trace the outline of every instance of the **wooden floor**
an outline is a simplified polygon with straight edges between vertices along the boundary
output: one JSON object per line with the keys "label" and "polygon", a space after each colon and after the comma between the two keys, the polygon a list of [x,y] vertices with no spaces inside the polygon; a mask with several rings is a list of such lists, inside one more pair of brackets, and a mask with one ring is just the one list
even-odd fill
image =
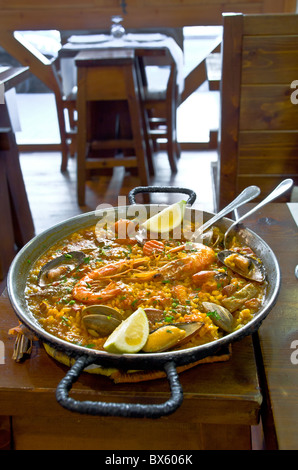
{"label": "wooden floor", "polygon": [[[77,202],[76,193],[76,162],[74,158],[69,159],[68,172],[60,173],[61,154],[58,152],[44,153],[20,153],[20,160],[27,192],[37,234],[61,221],[84,212],[94,210],[103,202],[114,206],[118,204],[118,195],[127,196],[129,191],[140,184],[138,177],[124,172],[124,168],[115,168],[113,175],[97,177],[87,183],[86,188],[86,206],[80,207]],[[188,151],[182,152],[178,165],[178,171],[177,175],[172,175],[169,166],[167,156],[163,151],[155,155],[156,169],[156,174],[152,179],[151,184],[157,186],[175,186],[189,188],[196,192],[197,198],[195,206],[207,211],[213,211],[213,191],[211,173],[211,162],[216,161],[217,157],[217,151]],[[160,194],[152,196],[151,203],[171,203],[182,198],[181,194],[173,195]]]}

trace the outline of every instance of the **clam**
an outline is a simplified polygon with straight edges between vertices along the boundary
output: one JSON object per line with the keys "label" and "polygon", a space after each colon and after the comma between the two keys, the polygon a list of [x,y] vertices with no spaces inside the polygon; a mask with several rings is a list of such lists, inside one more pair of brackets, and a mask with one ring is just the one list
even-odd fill
{"label": "clam", "polygon": [[210,313],[209,314],[212,319],[213,323],[224,331],[230,334],[233,330],[233,317],[229,310],[217,304],[210,302],[202,302],[202,305],[206,313]]}
{"label": "clam", "polygon": [[116,310],[110,307],[103,305],[91,305],[93,306],[88,306],[83,309],[82,314],[84,315],[82,321],[89,334],[95,337],[105,337],[110,335],[114,330],[123,321],[121,314]]}
{"label": "clam", "polygon": [[86,256],[85,253],[77,251],[65,253],[53,259],[44,265],[39,272],[37,282],[40,287],[43,287],[53,282],[59,280],[63,276],[71,272],[75,269],[81,264],[82,264]]}
{"label": "clam", "polygon": [[103,248],[107,246],[111,243],[111,239],[109,239],[106,237],[98,237],[97,236],[96,243],[99,248]]}
{"label": "clam", "polygon": [[237,252],[230,250],[223,250],[217,254],[219,261],[236,273],[240,274],[244,278],[258,282],[263,282],[265,279],[265,269],[263,265],[257,260],[249,256],[241,254]]}
{"label": "clam", "polygon": [[191,322],[189,323],[178,323],[161,326],[149,334],[148,340],[142,350],[144,352],[149,353],[153,353],[162,352],[182,345],[189,341],[200,329],[204,324],[201,322]]}

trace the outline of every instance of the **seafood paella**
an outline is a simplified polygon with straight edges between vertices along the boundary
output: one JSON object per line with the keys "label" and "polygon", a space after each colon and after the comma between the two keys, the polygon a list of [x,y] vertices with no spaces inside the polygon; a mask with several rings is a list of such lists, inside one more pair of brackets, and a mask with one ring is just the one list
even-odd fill
{"label": "seafood paella", "polygon": [[200,243],[190,242],[183,238],[175,239],[158,237],[154,239],[148,239],[142,244],[128,234],[125,238],[117,236],[125,226],[128,230],[131,220],[121,219],[115,222],[114,236],[99,237],[95,225],[79,230],[55,244],[40,257],[30,271],[25,292],[27,305],[44,330],[57,337],[74,344],[97,350],[104,350],[106,341],[113,332],[138,309],[143,309],[148,320],[148,339],[140,352],[148,353],[189,348],[214,341],[246,325],[261,308],[266,292],[266,281],[262,267],[262,262],[249,247],[238,245],[236,239],[228,251],[224,249],[223,240],[224,234],[215,226],[203,236]]}

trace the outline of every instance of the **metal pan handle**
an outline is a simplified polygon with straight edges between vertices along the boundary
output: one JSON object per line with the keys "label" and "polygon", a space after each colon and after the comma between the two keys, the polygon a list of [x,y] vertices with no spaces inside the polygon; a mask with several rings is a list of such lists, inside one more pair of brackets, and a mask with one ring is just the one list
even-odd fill
{"label": "metal pan handle", "polygon": [[143,193],[183,193],[188,195],[189,197],[187,201],[187,204],[191,205],[195,202],[196,198],[196,193],[193,191],[187,188],[174,187],[168,186],[149,186],[141,187],[141,186],[135,188],[129,192],[128,196],[128,200],[130,205],[136,204],[135,197],[136,194]]}
{"label": "metal pan handle", "polygon": [[171,397],[165,402],[161,404],[151,404],[119,403],[107,402],[85,401],[79,401],[69,397],[69,393],[74,382],[76,382],[80,375],[86,367],[94,362],[94,358],[87,356],[83,356],[78,359],[58,385],[56,391],[56,398],[59,404],[70,411],[96,416],[138,417],[139,418],[157,418],[171,414],[182,404],[183,398],[183,393],[174,362],[169,362],[163,365],[170,385],[171,393]]}

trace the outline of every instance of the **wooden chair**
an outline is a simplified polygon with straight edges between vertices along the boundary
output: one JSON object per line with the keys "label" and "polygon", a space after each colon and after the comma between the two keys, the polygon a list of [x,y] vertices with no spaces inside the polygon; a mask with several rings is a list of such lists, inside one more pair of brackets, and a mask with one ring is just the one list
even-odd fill
{"label": "wooden chair", "polygon": [[76,155],[77,147],[77,118],[76,116],[77,112],[76,108],[77,92],[76,86],[68,96],[62,95],[62,107],[66,112],[67,116],[64,117],[67,122],[67,127],[65,130],[65,135],[70,156],[73,157]]}
{"label": "wooden chair", "polygon": [[[177,141],[176,120],[177,110],[179,103],[179,96],[177,86],[177,69],[175,61],[167,50],[162,51],[161,57],[151,56],[145,48],[141,53],[137,53],[136,58],[140,82],[143,86],[140,90],[142,97],[143,114],[147,117],[149,129],[148,139],[146,142],[147,147],[152,151],[152,143],[155,150],[159,150],[158,140],[162,139],[166,141],[166,146],[170,167],[173,173],[177,173],[177,161],[180,156],[180,147]],[[76,106],[77,86],[67,96],[62,92],[63,88],[61,78],[59,78],[62,96],[62,105],[67,114],[66,118],[69,122],[68,130],[65,130],[65,136],[70,155],[72,156],[76,153],[77,147],[77,122],[74,118],[76,111]],[[145,64],[156,64],[168,66],[169,70],[169,77],[165,88],[157,91],[149,89],[146,74],[146,68]]]}
{"label": "wooden chair", "polygon": [[51,67],[56,83],[57,88],[55,94],[57,112],[62,148],[62,156],[61,171],[67,171],[68,156],[74,157],[77,152],[77,121],[76,114],[77,86],[74,86],[72,90],[67,93],[64,91],[62,74],[60,67],[60,59],[58,58],[51,63]]}
{"label": "wooden chair", "polygon": [[[290,176],[298,184],[298,162],[297,158],[298,144],[298,107],[294,105],[291,98],[294,91],[291,87],[291,83],[298,78],[298,15],[259,15],[225,14],[224,19],[222,82],[221,87],[221,117],[219,151],[219,162],[217,174],[217,211],[234,198],[244,187],[254,184],[261,188],[261,200],[283,179]],[[289,193],[278,201],[289,201]]]}
{"label": "wooden chair", "polygon": [[[75,62],[78,70],[77,110],[78,114],[77,157],[77,191],[79,204],[83,205],[85,201],[85,188],[87,172],[94,169],[101,170],[118,166],[123,166],[127,168],[137,168],[141,185],[149,185],[149,163],[147,159],[144,115],[140,106],[139,85],[134,51],[129,49],[106,49],[108,50],[85,51],[78,54]],[[118,150],[123,151],[120,157]],[[129,154],[131,149],[134,155]]]}
{"label": "wooden chair", "polygon": [[[158,149],[157,140],[160,139],[165,139],[168,158],[171,170],[173,173],[177,173],[177,161],[180,156],[180,147],[177,139],[176,118],[179,101],[177,83],[177,69],[175,61],[170,57],[169,64],[169,77],[167,83],[166,88],[160,91],[150,90],[147,86],[146,79],[144,80],[145,84],[144,91],[144,105],[148,114],[150,133],[150,137],[155,144],[155,149]],[[144,72],[142,75],[144,79]]]}
{"label": "wooden chair", "polygon": [[[0,247],[0,281],[4,280],[8,272],[9,267],[18,249],[22,248],[35,234],[34,224],[29,204],[19,159],[19,153],[8,110],[6,103],[0,105],[0,212],[1,216],[0,231],[1,246]],[[0,80],[4,85],[6,91],[27,77],[27,68],[12,68],[1,74]]]}
{"label": "wooden chair", "polygon": [[7,273],[11,262],[15,254],[13,224],[9,196],[9,192],[6,175],[5,159],[2,158],[3,152],[9,150],[9,136],[10,128],[0,128],[0,205],[1,213],[3,217],[3,222],[0,231],[1,237],[4,243],[0,250],[0,280],[3,280]]}

